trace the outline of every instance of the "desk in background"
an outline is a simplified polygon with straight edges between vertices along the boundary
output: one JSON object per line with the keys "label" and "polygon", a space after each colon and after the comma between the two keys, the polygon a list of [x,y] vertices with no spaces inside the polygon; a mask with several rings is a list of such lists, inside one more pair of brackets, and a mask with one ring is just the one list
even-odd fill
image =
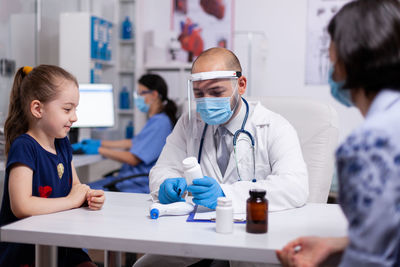
{"label": "desk in background", "polygon": [[98,155],[73,155],[73,161],[75,168],[83,167],[89,165],[102,161],[104,159],[101,155],[97,154]]}
{"label": "desk in background", "polygon": [[141,194],[106,192],[106,203],[101,211],[91,211],[86,208],[82,208],[46,215],[30,217],[1,228],[1,241],[28,243],[42,245],[76,247],[107,250],[182,256],[191,257],[246,261],[276,263],[275,250],[283,247],[287,242],[304,235],[331,236],[346,236],[347,222],[338,205],[332,204],[308,204],[301,208],[278,212],[269,213],[269,230],[267,234],[250,234],[245,231],[245,224],[235,224],[233,234],[221,234],[215,233],[215,223],[202,223],[186,222],[187,216],[177,216],[161,217],[156,220],[150,220],[148,208],[151,203],[149,194]]}
{"label": "desk in background", "polygon": [[77,172],[79,178],[82,183],[87,183],[92,182],[98,180],[102,178],[104,174],[121,167],[121,163],[119,163],[113,160],[107,159],[98,154],[96,155],[73,155],[73,162]]}
{"label": "desk in background", "polygon": [[89,183],[101,179],[103,175],[109,172],[120,168],[122,164],[116,161],[102,157],[101,155],[73,155],[73,162],[77,172],[79,178],[82,183]]}

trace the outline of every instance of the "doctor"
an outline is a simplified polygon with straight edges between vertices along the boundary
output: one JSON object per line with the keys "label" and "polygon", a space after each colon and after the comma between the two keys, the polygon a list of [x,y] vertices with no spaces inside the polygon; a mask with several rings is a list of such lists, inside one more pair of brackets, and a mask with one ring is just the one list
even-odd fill
{"label": "doctor", "polygon": [[[308,177],[297,135],[293,127],[281,116],[265,108],[259,103],[248,103],[241,96],[245,93],[247,81],[243,75],[239,60],[231,51],[223,48],[212,48],[203,52],[193,64],[190,84],[196,101],[196,113],[183,115],[178,121],[173,131],[169,137],[157,162],[150,172],[150,189],[153,199],[165,204],[183,200],[183,193],[187,190],[192,193],[194,203],[214,209],[218,197],[225,196],[232,199],[235,212],[245,212],[249,189],[255,186],[266,189],[270,211],[289,209],[302,206],[306,203],[308,195]],[[187,258],[144,255],[134,266],[187,266],[200,260]],[[182,160],[190,156],[198,157],[204,177],[193,180],[193,185],[188,186],[183,178]],[[233,142],[235,133],[239,135],[236,139],[236,154],[234,150]]]}
{"label": "doctor", "polygon": [[[269,210],[274,211],[299,207],[305,204],[308,196],[308,179],[306,166],[302,154],[297,135],[293,127],[281,116],[265,108],[259,103],[249,103],[241,96],[245,93],[247,81],[243,75],[239,60],[231,51],[223,48],[212,48],[203,52],[193,64],[191,81],[197,112],[193,115],[182,116],[167,141],[158,161],[150,173],[150,189],[153,199],[158,200],[162,203],[170,203],[183,200],[182,195],[187,190],[192,193],[195,203],[212,209],[216,207],[217,197],[224,196],[232,199],[235,212],[245,212],[246,201],[249,196],[249,189],[255,186],[266,189],[269,202]],[[198,157],[204,176],[194,180],[193,185],[187,186],[186,181],[183,177],[182,160],[190,156]],[[237,141],[236,154],[233,145],[234,136],[244,123],[246,134],[240,131]],[[254,140],[254,148],[250,143]]]}

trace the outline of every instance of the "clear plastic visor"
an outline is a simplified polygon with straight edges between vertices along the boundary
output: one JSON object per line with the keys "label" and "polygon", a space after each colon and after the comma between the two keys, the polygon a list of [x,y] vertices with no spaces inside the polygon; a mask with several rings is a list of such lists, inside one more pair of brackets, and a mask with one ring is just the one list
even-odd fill
{"label": "clear plastic visor", "polygon": [[236,74],[238,72],[230,71],[214,71],[212,72],[207,72],[192,74],[190,79],[188,81],[188,88],[187,92],[188,96],[188,101],[189,119],[195,118],[196,108],[196,100],[199,100],[203,98],[230,98],[231,110],[234,110],[237,105],[239,99],[238,86],[238,78]]}

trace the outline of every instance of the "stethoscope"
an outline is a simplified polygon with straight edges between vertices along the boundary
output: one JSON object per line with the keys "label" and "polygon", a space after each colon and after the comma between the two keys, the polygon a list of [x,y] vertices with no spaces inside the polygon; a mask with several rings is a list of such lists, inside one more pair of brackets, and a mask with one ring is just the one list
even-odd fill
{"label": "stethoscope", "polygon": [[[247,101],[242,97],[241,98],[245,104],[246,108],[246,112],[240,129],[236,131],[233,137],[233,144],[234,154],[236,165],[238,176],[238,181],[242,180],[240,175],[237,158],[237,151],[236,146],[239,135],[243,133],[244,134],[248,136],[251,142],[253,159],[253,175],[252,182],[256,182],[255,173],[255,142],[253,137],[251,133],[244,129],[245,126],[248,118],[249,110],[249,105]],[[198,162],[200,165],[202,151],[204,142],[205,135],[209,124],[205,124],[202,134],[200,144],[198,155]]]}

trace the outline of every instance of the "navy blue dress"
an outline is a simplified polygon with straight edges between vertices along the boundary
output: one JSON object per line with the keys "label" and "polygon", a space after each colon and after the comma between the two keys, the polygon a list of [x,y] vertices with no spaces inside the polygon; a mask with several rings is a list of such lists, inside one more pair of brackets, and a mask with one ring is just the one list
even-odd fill
{"label": "navy blue dress", "polygon": [[[9,191],[8,188],[10,170],[16,163],[25,165],[33,170],[32,191],[32,195],[37,197],[52,198],[64,197],[68,195],[72,186],[72,170],[71,166],[72,156],[72,150],[68,138],[55,139],[55,146],[57,154],[50,153],[41,147],[37,141],[27,134],[23,134],[15,139],[10,148],[7,161],[2,204],[0,214],[0,226],[8,224],[19,220],[12,212],[10,205]],[[35,261],[35,245],[14,243],[0,242],[0,266],[33,266]],[[58,248],[58,266],[75,266],[83,262],[90,261],[89,257],[82,249],[64,248]]]}

